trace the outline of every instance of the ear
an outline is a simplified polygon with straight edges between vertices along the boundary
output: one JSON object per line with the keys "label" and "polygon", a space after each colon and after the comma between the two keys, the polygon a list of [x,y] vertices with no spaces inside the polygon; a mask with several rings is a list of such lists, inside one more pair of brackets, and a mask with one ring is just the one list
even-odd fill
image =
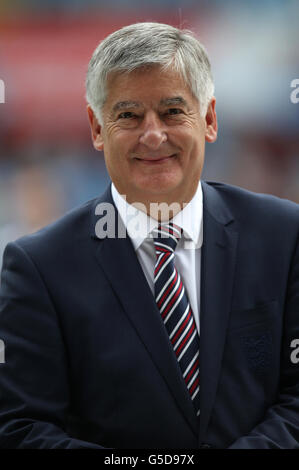
{"label": "ear", "polygon": [[212,143],[216,141],[218,128],[217,117],[215,107],[216,103],[216,99],[217,98],[213,97],[210,102],[207,111],[205,118],[206,125],[205,136],[205,140],[208,142]]}
{"label": "ear", "polygon": [[102,126],[99,124],[97,119],[90,105],[87,105],[87,110],[89,122],[91,130],[91,134],[93,143],[95,149],[99,151],[103,150],[104,146],[103,138],[102,133]]}

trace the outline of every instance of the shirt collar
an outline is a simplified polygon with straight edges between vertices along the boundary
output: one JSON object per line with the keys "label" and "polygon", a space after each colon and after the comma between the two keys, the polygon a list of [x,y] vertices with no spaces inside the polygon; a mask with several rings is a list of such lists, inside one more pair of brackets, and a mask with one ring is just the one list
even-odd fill
{"label": "shirt collar", "polygon": [[[127,203],[125,195],[120,195],[112,182],[111,192],[113,200],[134,246],[136,251],[144,241],[149,238],[150,232],[159,225],[158,221],[149,216],[143,211],[132,205]],[[202,188],[200,181],[196,191],[190,202],[173,218],[172,222],[183,229],[185,241],[184,247],[191,248],[201,248],[203,240],[202,219],[203,221]]]}

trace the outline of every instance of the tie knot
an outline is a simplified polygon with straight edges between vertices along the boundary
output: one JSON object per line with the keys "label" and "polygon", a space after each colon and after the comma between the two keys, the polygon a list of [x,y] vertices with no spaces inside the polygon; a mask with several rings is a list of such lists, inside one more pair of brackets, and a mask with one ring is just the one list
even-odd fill
{"label": "tie knot", "polygon": [[163,252],[174,252],[177,246],[177,244],[181,236],[182,232],[181,228],[176,225],[172,223],[161,224],[155,229],[152,232],[157,255]]}

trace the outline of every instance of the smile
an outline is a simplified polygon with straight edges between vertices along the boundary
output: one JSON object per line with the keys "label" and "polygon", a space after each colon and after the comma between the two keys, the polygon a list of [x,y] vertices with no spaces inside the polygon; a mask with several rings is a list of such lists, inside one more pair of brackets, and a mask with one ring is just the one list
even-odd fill
{"label": "smile", "polygon": [[173,155],[167,156],[163,156],[158,158],[156,157],[141,158],[137,158],[135,159],[145,164],[151,165],[155,165],[163,163],[168,161],[177,156],[174,153]]}

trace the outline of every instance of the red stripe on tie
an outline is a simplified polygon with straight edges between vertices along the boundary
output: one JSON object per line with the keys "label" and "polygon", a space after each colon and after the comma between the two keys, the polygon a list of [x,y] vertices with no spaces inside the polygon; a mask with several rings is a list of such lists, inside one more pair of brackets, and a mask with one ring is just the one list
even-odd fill
{"label": "red stripe on tie", "polygon": [[168,253],[165,253],[165,255],[163,255],[161,260],[160,261],[159,265],[155,268],[155,275],[157,275],[160,269],[161,265],[165,264],[164,263],[171,253],[170,252],[166,252]]}
{"label": "red stripe on tie", "polygon": [[173,345],[175,344],[181,333],[185,328],[190,319],[191,314],[192,316],[191,309],[189,309],[189,312],[187,316],[183,322],[181,326],[175,335],[171,340]]}
{"label": "red stripe on tie", "polygon": [[178,231],[179,231],[180,234],[182,231],[182,229],[177,225],[172,223],[172,227],[174,228]]}
{"label": "red stripe on tie", "polygon": [[190,395],[192,395],[194,391],[199,384],[199,377],[197,377],[189,390]]}
{"label": "red stripe on tie", "polygon": [[191,378],[192,377],[194,372],[196,371],[199,366],[199,361],[197,358],[193,366],[185,378],[186,385],[188,384]]}
{"label": "red stripe on tie", "polygon": [[164,319],[166,315],[175,301],[179,295],[183,287],[182,280],[178,289],[173,297],[162,314],[162,318]]}
{"label": "red stripe on tie", "polygon": [[169,227],[161,227],[161,232],[166,232],[164,233],[170,234],[175,236],[173,229],[171,227],[167,228]]}
{"label": "red stripe on tie", "polygon": [[156,252],[162,253],[160,252],[169,253],[172,251],[169,249],[165,248],[158,245],[156,245]]}
{"label": "red stripe on tie", "polygon": [[171,284],[163,295],[161,299],[159,300],[158,305],[160,309],[161,305],[162,304],[163,304],[165,298],[172,289],[174,285],[175,285],[177,281],[178,275],[177,270],[175,276],[175,277],[171,283]]}
{"label": "red stripe on tie", "polygon": [[188,340],[195,328],[195,325],[194,320],[188,332],[180,345],[176,351],[176,355],[178,356],[180,352]]}

